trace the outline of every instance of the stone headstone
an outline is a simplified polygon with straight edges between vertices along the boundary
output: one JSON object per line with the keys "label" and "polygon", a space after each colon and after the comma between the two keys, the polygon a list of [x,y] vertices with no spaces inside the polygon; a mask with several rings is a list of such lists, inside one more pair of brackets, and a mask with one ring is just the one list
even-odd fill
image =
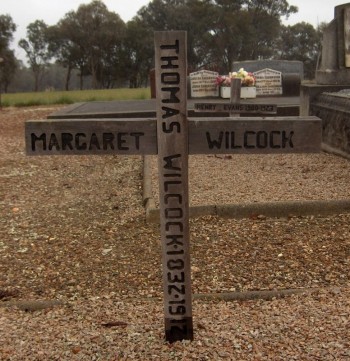
{"label": "stone headstone", "polygon": [[303,73],[304,71],[303,62],[299,61],[279,60],[254,60],[250,61],[242,61],[233,63],[233,70],[236,71],[241,68],[244,68],[245,70],[253,73],[266,68],[281,72],[282,76],[286,74],[294,73],[299,74],[300,78],[303,79]]}
{"label": "stone headstone", "polygon": [[344,37],[345,63],[345,67],[350,68],[350,6],[344,9]]}
{"label": "stone headstone", "polygon": [[326,85],[343,85],[350,84],[350,3],[341,5],[335,7],[335,17],[324,30],[323,35],[321,59],[316,74],[316,80],[317,84]]}
{"label": "stone headstone", "polygon": [[195,98],[206,97],[219,97],[219,87],[217,87],[215,81],[219,74],[216,72],[206,70],[202,70],[196,72],[190,73],[189,78],[190,76],[190,81],[191,97]]}
{"label": "stone headstone", "polygon": [[[300,109],[300,115],[304,116],[313,114],[313,103],[319,95],[325,92],[329,93],[339,91],[343,89],[350,88],[350,3],[339,5],[334,8],[334,18],[323,31],[322,51],[316,72],[315,83],[309,84],[304,84],[301,86]],[[336,122],[334,119],[330,122]]]}
{"label": "stone headstone", "polygon": [[256,85],[257,95],[265,96],[270,95],[282,95],[282,73],[279,71],[267,68],[260,70],[253,73],[256,78]]}
{"label": "stone headstone", "polygon": [[300,85],[303,78],[304,67],[302,61],[276,60],[256,60],[252,61],[242,61],[233,63],[233,70],[236,71],[243,67],[246,71],[251,72],[258,76],[257,83],[257,96],[272,96],[276,95],[291,96],[298,96],[300,93]]}

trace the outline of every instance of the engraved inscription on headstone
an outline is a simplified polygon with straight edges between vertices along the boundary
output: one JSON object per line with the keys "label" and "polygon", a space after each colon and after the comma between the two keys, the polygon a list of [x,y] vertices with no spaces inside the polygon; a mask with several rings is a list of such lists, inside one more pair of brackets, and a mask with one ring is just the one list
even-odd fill
{"label": "engraved inscription on headstone", "polygon": [[263,114],[277,114],[277,106],[272,104],[254,104],[246,103],[248,104],[240,103],[194,103],[194,110],[197,112],[201,112],[205,111],[210,112],[225,112],[236,113],[241,114],[239,113],[258,114],[256,113]]}
{"label": "engraved inscription on headstone", "polygon": [[206,70],[202,70],[192,73],[190,73],[189,78],[190,76],[191,93],[191,97],[195,98],[204,97],[219,97],[219,87],[217,87],[215,81],[219,74],[216,72]]}
{"label": "engraved inscription on headstone", "polygon": [[254,72],[256,79],[256,85],[257,95],[263,96],[272,95],[282,95],[282,73],[272,69],[267,68]]}
{"label": "engraved inscription on headstone", "polygon": [[345,58],[345,66],[349,68],[350,68],[350,7],[348,7],[344,9],[344,40]]}

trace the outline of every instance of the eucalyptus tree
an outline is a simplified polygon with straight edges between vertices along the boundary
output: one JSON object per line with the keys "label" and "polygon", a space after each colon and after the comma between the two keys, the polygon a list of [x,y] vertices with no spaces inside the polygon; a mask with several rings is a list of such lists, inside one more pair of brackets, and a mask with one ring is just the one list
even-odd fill
{"label": "eucalyptus tree", "polygon": [[297,11],[296,7],[290,6],[286,0],[153,0],[146,6],[140,9],[136,17],[152,31],[157,30],[188,30],[188,57],[189,67],[194,69],[202,66],[215,69],[221,72],[231,71],[233,61],[273,57],[276,43],[281,25],[281,18]]}
{"label": "eucalyptus tree", "polygon": [[7,87],[13,78],[17,67],[17,62],[15,57],[14,52],[10,47],[10,44],[13,39],[13,35],[16,29],[16,27],[10,15],[0,15],[0,93],[3,89],[6,92]]}
{"label": "eucalyptus tree", "polygon": [[16,30],[16,25],[14,24],[12,19],[10,15],[0,15],[0,55],[3,50],[9,48],[10,44],[13,39],[13,34]]}
{"label": "eucalyptus tree", "polygon": [[125,78],[128,79],[130,88],[134,88],[148,85],[148,80],[150,71],[153,66],[154,44],[154,38],[153,33],[147,25],[137,17],[136,17],[127,23],[127,29],[124,44],[124,50],[123,54],[124,58],[122,62],[123,66],[123,70],[125,74]]}
{"label": "eucalyptus tree", "polygon": [[321,52],[322,35],[325,24],[321,24],[316,30],[310,23],[302,22],[291,26],[282,26],[279,39],[278,50],[279,58],[287,60],[298,60],[304,62],[304,74],[307,79],[314,79],[318,57]]}
{"label": "eucalyptus tree", "polygon": [[173,30],[183,30],[187,31],[188,54],[188,63],[190,69],[196,68],[203,63],[203,59],[201,51],[202,47],[202,42],[201,37],[205,37],[205,33],[208,29],[208,23],[203,15],[208,16],[203,12],[210,5],[210,0],[152,0],[148,5],[141,8],[136,15],[135,19],[141,23],[147,33],[147,39],[153,44],[153,38],[151,41],[150,36],[154,31]]}
{"label": "eucalyptus tree", "polygon": [[206,42],[213,61],[217,63],[220,71],[230,71],[232,66],[232,62],[236,60],[250,60],[273,57],[276,43],[281,25],[281,17],[290,15],[298,10],[295,6],[290,6],[286,0],[214,0],[209,3],[212,8],[210,24],[211,24],[210,36],[207,37]]}
{"label": "eucalyptus tree", "polygon": [[113,66],[119,61],[118,54],[122,46],[122,42],[125,36],[125,24],[118,14],[109,11],[103,2],[96,0],[88,4],[80,5],[77,11],[68,14],[68,18],[72,25],[73,32],[69,33],[75,44],[80,46],[84,55],[87,59],[87,67],[89,72],[92,76],[92,83],[94,88],[103,87],[104,77],[113,70]]}
{"label": "eucalyptus tree", "polygon": [[0,57],[0,92],[2,91],[7,92],[9,86],[13,80],[15,76],[16,72],[18,68],[18,61],[15,56],[13,50],[6,48],[8,49],[2,50]]}
{"label": "eucalyptus tree", "polygon": [[206,5],[210,8],[208,22],[210,24],[210,28],[204,41],[205,43],[204,47],[207,48],[207,53],[212,63],[216,64],[219,71],[223,73],[231,70],[231,65],[233,61],[239,58],[242,51],[242,49],[250,30],[250,20],[246,13],[247,12],[242,11],[243,0],[215,0]]}
{"label": "eucalyptus tree", "polygon": [[52,56],[49,50],[49,45],[47,37],[47,32],[48,26],[44,21],[40,20],[36,20],[35,22],[31,23],[27,26],[27,39],[21,39],[18,44],[25,52],[29,62],[30,67],[34,75],[34,90],[37,91],[39,90],[40,81],[49,62]]}
{"label": "eucalyptus tree", "polygon": [[287,0],[245,0],[243,7],[248,12],[250,21],[250,29],[247,46],[244,52],[249,59],[270,58],[274,56],[274,50],[281,28],[281,18],[284,17],[288,18],[292,14],[298,11],[298,7],[289,4]]}
{"label": "eucalyptus tree", "polygon": [[80,5],[77,11],[70,11],[59,21],[57,25],[50,29],[50,46],[53,51],[58,62],[67,68],[67,80],[69,80],[71,70],[75,68],[80,71],[81,89],[84,75],[92,75],[92,88],[110,87],[118,77],[123,76],[120,69],[120,64],[122,57],[123,42],[125,37],[126,27],[119,15],[110,11],[102,1],[95,0],[90,3]]}
{"label": "eucalyptus tree", "polygon": [[83,77],[86,72],[87,58],[84,54],[81,47],[70,39],[70,31],[72,31],[70,24],[66,17],[61,20],[55,25],[48,28],[48,35],[49,47],[56,61],[56,63],[62,66],[66,69],[66,73],[64,86],[65,90],[69,90],[72,71],[77,68],[80,72],[80,89],[83,90]]}

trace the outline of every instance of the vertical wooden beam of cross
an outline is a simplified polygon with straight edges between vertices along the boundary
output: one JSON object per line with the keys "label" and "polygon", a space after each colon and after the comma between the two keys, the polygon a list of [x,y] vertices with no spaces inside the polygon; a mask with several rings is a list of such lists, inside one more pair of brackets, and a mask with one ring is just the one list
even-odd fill
{"label": "vertical wooden beam of cross", "polygon": [[164,311],[166,340],[172,342],[186,339],[193,340],[191,275],[190,268],[189,223],[188,167],[188,132],[187,109],[187,32],[176,32],[155,32],[155,60],[156,78],[158,165],[159,177],[160,217],[163,269]]}

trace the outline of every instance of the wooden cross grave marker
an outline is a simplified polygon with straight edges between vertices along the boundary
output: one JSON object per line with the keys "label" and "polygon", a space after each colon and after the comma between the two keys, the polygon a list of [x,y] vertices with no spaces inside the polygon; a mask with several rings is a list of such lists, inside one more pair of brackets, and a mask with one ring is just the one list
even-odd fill
{"label": "wooden cross grave marker", "polygon": [[316,117],[295,117],[195,118],[187,119],[187,32],[155,32],[155,50],[157,105],[157,119],[56,119],[27,121],[25,127],[26,149],[27,155],[60,155],[117,154],[121,155],[144,154],[158,154],[160,210],[163,272],[164,310],[166,340],[170,342],[186,339],[192,340],[193,336],[189,239],[188,154],[205,154],[298,153],[319,152],[321,142],[321,120]]}

